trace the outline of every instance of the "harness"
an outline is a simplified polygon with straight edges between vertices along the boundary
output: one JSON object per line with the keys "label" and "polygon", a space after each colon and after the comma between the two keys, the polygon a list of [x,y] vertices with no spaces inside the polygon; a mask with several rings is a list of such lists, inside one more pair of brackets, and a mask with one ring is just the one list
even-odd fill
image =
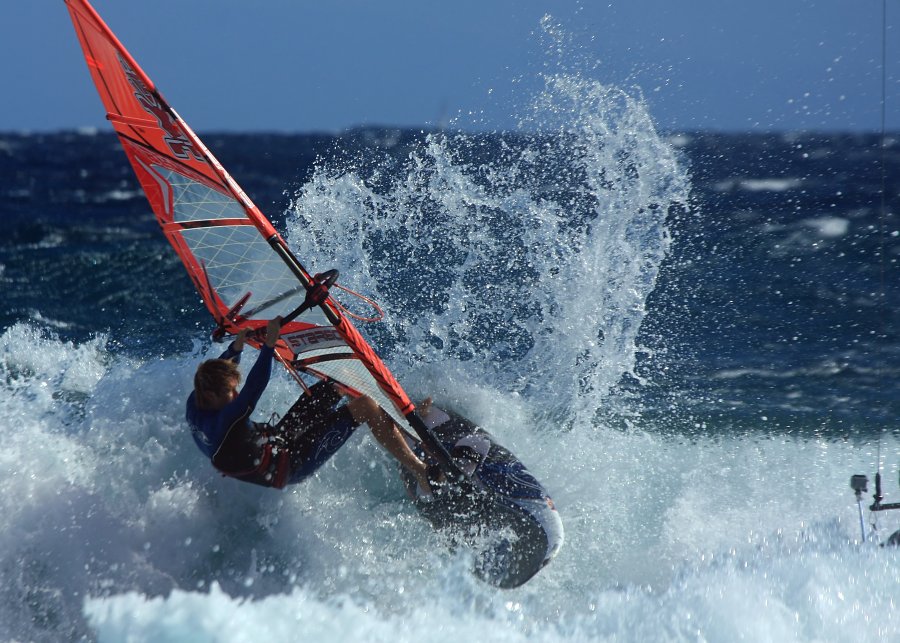
{"label": "harness", "polygon": [[248,410],[246,414],[235,420],[229,428],[224,439],[211,459],[212,464],[222,475],[261,485],[282,488],[285,484],[289,470],[289,452],[284,441],[274,432],[274,428],[267,424],[250,423],[251,429],[246,431]]}
{"label": "harness", "polygon": [[[292,447],[302,435],[320,426],[333,417],[333,407],[340,399],[340,395],[323,381],[310,388],[310,395],[303,395],[276,425],[248,422],[248,416],[252,411],[251,407],[230,425],[222,442],[211,460],[214,467],[225,476],[237,478],[243,481],[281,489],[287,484],[292,468]],[[249,425],[251,430],[244,429]]]}

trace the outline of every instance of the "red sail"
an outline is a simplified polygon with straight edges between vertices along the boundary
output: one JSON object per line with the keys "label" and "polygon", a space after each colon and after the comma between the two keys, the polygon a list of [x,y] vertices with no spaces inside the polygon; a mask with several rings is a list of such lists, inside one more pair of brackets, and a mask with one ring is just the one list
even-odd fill
{"label": "red sail", "polygon": [[[286,317],[303,303],[310,276],[277,231],[159,92],[154,84],[86,0],[66,0],[88,66],[109,118],[166,237],[180,257],[214,319],[230,333],[243,326],[260,327],[275,316]],[[365,340],[329,299],[284,326],[278,348],[279,359],[302,382],[298,372],[339,381],[352,393],[370,395],[403,427],[408,427],[405,417],[415,409],[405,392]]]}

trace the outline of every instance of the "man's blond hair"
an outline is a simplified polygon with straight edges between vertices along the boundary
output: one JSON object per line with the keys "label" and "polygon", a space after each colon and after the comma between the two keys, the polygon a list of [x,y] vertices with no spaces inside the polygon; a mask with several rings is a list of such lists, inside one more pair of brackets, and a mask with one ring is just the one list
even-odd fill
{"label": "man's blond hair", "polygon": [[198,366],[194,379],[195,398],[198,409],[215,409],[220,407],[225,403],[230,400],[229,395],[233,381],[240,382],[241,374],[236,364],[232,360],[218,359],[206,360]]}

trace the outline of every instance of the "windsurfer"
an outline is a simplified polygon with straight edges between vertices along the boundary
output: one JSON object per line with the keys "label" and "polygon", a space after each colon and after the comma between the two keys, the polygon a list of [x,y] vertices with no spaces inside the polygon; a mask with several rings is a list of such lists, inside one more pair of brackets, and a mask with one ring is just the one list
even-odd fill
{"label": "windsurfer", "polygon": [[342,395],[332,386],[323,382],[313,386],[310,395],[304,395],[276,425],[252,422],[249,418],[269,381],[274,348],[279,338],[281,319],[277,318],[268,322],[265,341],[242,389],[238,390],[241,378],[238,366],[248,330],[242,329],[228,348],[218,359],[204,361],[198,368],[194,380],[194,390],[188,398],[186,414],[196,445],[223,474],[249,482],[278,488],[300,482],[313,473],[344,444],[358,425],[366,423],[379,443],[416,477],[423,492],[430,493],[426,464],[413,453],[400,431],[387,414],[368,396],[357,397],[340,406]]}

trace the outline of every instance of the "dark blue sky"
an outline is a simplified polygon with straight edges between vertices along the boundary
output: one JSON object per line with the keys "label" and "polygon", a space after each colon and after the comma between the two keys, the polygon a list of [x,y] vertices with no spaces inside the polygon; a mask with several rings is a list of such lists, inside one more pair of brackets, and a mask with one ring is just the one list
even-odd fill
{"label": "dark blue sky", "polygon": [[[260,3],[243,0],[95,0],[95,7],[181,115],[198,131],[225,130],[334,131],[361,124],[427,126],[454,118],[461,128],[513,129],[542,83],[540,73],[564,66],[607,84],[641,88],[659,127],[669,130],[879,130],[880,124],[881,74],[881,0],[602,0],[598,1],[470,0],[269,0]],[[27,2],[0,0],[0,88],[0,130],[43,130],[106,125],[63,0]],[[888,129],[900,129],[900,0],[888,0]],[[567,35],[560,47],[540,29],[541,18],[548,13]]]}

